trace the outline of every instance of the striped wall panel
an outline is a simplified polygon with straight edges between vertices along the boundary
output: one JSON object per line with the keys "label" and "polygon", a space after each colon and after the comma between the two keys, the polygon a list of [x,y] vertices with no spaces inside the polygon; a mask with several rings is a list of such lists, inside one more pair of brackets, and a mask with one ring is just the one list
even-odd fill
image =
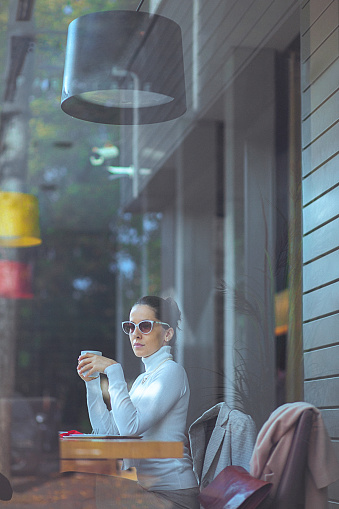
{"label": "striped wall panel", "polygon": [[[338,85],[339,65],[339,0],[303,0],[301,7],[301,35],[302,151],[303,246],[303,322],[304,366],[304,399],[322,410],[323,418],[339,459],[339,147],[339,89]],[[329,486],[329,509],[339,508],[339,481]]]}

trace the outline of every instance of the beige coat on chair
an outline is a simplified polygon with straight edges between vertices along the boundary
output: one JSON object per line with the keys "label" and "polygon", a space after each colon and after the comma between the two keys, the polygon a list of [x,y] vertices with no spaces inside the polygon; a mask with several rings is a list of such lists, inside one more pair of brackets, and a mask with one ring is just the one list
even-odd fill
{"label": "beige coat on chair", "polygon": [[254,476],[273,483],[273,494],[277,487],[285,465],[287,456],[291,445],[296,423],[302,412],[307,409],[312,408],[316,416],[312,426],[310,442],[308,450],[308,468],[306,474],[306,502],[305,509],[327,509],[327,486],[339,478],[339,466],[333,448],[322,419],[321,413],[316,407],[304,402],[281,405],[273,412],[259,432],[251,461],[250,473]]}

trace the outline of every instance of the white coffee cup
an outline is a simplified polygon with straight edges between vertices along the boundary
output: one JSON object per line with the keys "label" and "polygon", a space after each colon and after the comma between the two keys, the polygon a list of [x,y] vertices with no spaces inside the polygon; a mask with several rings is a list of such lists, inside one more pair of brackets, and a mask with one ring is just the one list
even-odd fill
{"label": "white coffee cup", "polygon": [[[82,352],[81,350],[81,355],[90,354],[102,355],[102,353],[101,351],[87,350],[83,350]],[[90,373],[90,377],[97,377],[101,374],[99,372],[95,372],[91,374]],[[86,377],[88,372],[84,372],[82,375]]]}

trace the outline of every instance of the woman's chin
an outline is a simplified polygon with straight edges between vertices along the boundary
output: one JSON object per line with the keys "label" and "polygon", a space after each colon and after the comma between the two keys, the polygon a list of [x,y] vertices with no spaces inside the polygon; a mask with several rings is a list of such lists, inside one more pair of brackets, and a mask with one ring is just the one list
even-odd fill
{"label": "woman's chin", "polygon": [[143,348],[141,347],[133,347],[133,351],[136,356],[139,357],[143,357],[143,352],[142,354]]}

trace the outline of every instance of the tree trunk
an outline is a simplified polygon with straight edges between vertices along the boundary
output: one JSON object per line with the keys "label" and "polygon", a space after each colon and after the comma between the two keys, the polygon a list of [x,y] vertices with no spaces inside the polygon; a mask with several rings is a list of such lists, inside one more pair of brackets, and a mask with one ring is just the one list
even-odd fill
{"label": "tree trunk", "polygon": [[17,304],[16,300],[0,298],[0,392],[0,431],[1,435],[0,446],[0,472],[8,477],[10,476],[11,458],[11,401],[14,392],[15,370],[16,339],[17,331]]}

